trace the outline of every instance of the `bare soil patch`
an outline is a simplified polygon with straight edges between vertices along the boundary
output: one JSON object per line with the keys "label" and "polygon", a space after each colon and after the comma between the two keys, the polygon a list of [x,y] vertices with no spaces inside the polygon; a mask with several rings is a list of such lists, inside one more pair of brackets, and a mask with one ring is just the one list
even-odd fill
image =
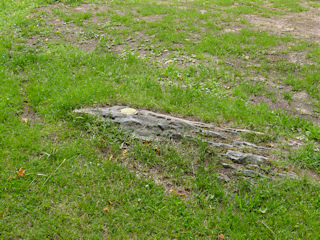
{"label": "bare soil patch", "polygon": [[[71,8],[62,4],[55,4],[47,7],[38,8],[37,11],[43,11],[47,12],[45,16],[43,16],[46,20],[46,25],[53,27],[53,35],[47,38],[47,37],[36,35],[26,41],[26,44],[35,47],[46,43],[52,41],[52,42],[61,41],[69,43],[85,51],[93,51],[97,48],[101,38],[105,36],[105,30],[100,30],[96,36],[89,36],[85,33],[90,29],[90,24],[101,26],[107,22],[108,22],[108,16],[103,17],[103,21],[98,15],[99,13],[104,12],[111,11],[115,12],[119,15],[124,15],[125,12],[102,5],[83,4],[79,6]],[[164,49],[161,53],[154,53],[153,48],[157,47],[153,41],[154,36],[150,36],[142,32],[136,32],[135,36],[132,39],[126,40],[121,44],[114,44],[112,38],[107,44],[107,46],[102,46],[98,48],[103,51],[110,51],[120,55],[126,54],[130,52],[135,52],[140,58],[148,58],[151,62],[155,61],[160,63],[160,66],[171,59],[177,67],[188,67],[195,64],[200,64],[199,60],[191,56],[181,55],[175,50],[168,50]],[[79,12],[84,13],[89,12],[93,14],[90,19],[84,21],[82,26],[79,26],[71,22],[64,22],[53,14],[53,9],[58,9],[68,14],[75,12]],[[165,15],[151,15],[134,18],[137,21],[143,21],[150,22],[160,20]],[[184,44],[175,44],[172,48],[177,49],[184,48]],[[121,25],[116,25],[111,28],[122,30],[127,29]],[[30,17],[34,17],[37,12],[36,12]],[[168,55],[174,55],[173,59]]]}
{"label": "bare soil patch", "polygon": [[319,9],[313,8],[308,11],[297,13],[290,13],[284,16],[280,17],[275,17],[267,18],[259,16],[253,15],[247,15],[243,17],[253,24],[257,29],[262,30],[273,33],[280,34],[290,34],[293,36],[315,42],[320,42],[320,27],[319,29],[320,21],[320,13]]}
{"label": "bare soil patch", "polygon": [[298,92],[294,93],[293,91],[293,96],[291,101],[286,100],[283,96],[283,91],[275,91],[276,99],[276,101],[273,101],[268,97],[264,95],[260,96],[252,96],[252,101],[255,103],[262,103],[260,102],[267,103],[270,107],[270,109],[274,110],[279,109],[287,112],[293,115],[298,116],[309,119],[310,120],[314,122],[319,124],[320,123],[320,119],[319,114],[318,114],[313,111],[314,105],[310,102],[306,102],[295,97],[302,94],[305,95],[303,94],[309,95],[305,92]]}
{"label": "bare soil patch", "polygon": [[29,124],[32,125],[36,122],[40,121],[40,117],[36,114],[32,107],[26,102],[25,101],[23,112],[21,115],[22,122],[23,121],[27,123],[31,123]]}

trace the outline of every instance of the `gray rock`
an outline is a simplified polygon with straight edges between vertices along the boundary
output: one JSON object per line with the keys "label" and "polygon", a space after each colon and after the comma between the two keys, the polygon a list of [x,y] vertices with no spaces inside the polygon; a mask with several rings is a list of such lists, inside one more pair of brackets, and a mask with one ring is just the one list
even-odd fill
{"label": "gray rock", "polygon": [[[245,146],[253,147],[259,149],[263,148],[253,144],[245,142],[234,141],[233,144],[226,143],[226,140],[232,141],[220,132],[226,132],[225,130],[209,124],[193,121],[186,120],[181,118],[174,117],[169,115],[161,114],[146,110],[138,110],[121,106],[112,106],[114,107],[102,108],[86,108],[73,111],[79,114],[85,113],[99,116],[107,121],[111,121],[116,124],[122,129],[132,132],[135,138],[144,140],[171,139],[178,140],[185,138],[189,140],[193,140],[199,137],[199,135],[204,136],[203,142],[209,143],[208,144],[213,147],[235,148],[241,148]],[[230,157],[234,160],[234,162],[240,163],[244,161],[248,161],[254,163],[260,163],[264,160],[262,156],[246,154],[245,156],[237,156],[233,153],[229,152]],[[239,132],[246,132],[249,130],[233,129],[230,131]],[[223,139],[224,142],[217,142],[217,139]]]}
{"label": "gray rock", "polygon": [[226,147],[231,148],[235,146],[229,144],[223,143],[219,143],[211,141],[208,141],[209,144],[214,147]]}
{"label": "gray rock", "polygon": [[201,133],[200,134],[204,136],[208,136],[224,139],[226,139],[226,137],[221,134],[220,133],[208,130],[203,130],[199,132]]}
{"label": "gray rock", "polygon": [[237,170],[237,168],[230,164],[225,163],[221,163],[224,168],[230,169]]}
{"label": "gray rock", "polygon": [[228,150],[226,154],[226,156],[232,160],[234,162],[240,164],[252,163],[253,164],[263,164],[267,159],[267,158],[262,156],[250,153],[244,153],[237,151]]}
{"label": "gray rock", "polygon": [[260,146],[247,142],[242,141],[238,141],[234,140],[233,143],[234,146],[237,147],[242,148],[247,147],[254,148],[258,150],[269,150],[272,148],[268,148],[266,147]]}
{"label": "gray rock", "polygon": [[276,175],[280,177],[284,178],[288,177],[294,179],[298,179],[298,175],[295,173],[290,171],[286,173],[281,173],[275,172],[275,176]]}
{"label": "gray rock", "polygon": [[259,175],[260,174],[256,172],[251,170],[244,170],[243,169],[242,174],[249,177],[258,177]]}
{"label": "gray rock", "polygon": [[252,133],[260,135],[263,135],[264,133],[253,131],[245,129],[239,129],[230,128],[223,130],[223,131],[235,134],[248,133]]}

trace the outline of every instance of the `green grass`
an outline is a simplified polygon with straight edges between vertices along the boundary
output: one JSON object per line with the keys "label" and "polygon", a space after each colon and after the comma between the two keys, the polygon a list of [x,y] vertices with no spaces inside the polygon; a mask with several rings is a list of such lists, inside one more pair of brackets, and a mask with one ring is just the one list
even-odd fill
{"label": "green grass", "polygon": [[[243,138],[256,144],[276,146],[265,172],[271,175],[270,169],[299,172],[310,171],[319,176],[320,164],[319,148],[320,130],[319,123],[270,106],[266,103],[252,101],[261,97],[269,98],[276,104],[278,87],[270,87],[270,82],[281,88],[291,86],[291,90],[281,92],[285,100],[294,108],[294,90],[308,93],[316,113],[319,106],[319,44],[303,40],[290,35],[277,35],[256,29],[244,18],[244,14],[275,16],[285,13],[308,11],[302,1],[246,1],[193,1],[182,4],[178,1],[58,1],[38,0],[8,1],[0,0],[0,224],[0,239],[167,239],[215,239],[220,232],[228,239],[318,239],[320,226],[319,217],[319,182],[306,174],[297,179],[248,178],[236,173],[227,184],[217,178],[222,171],[220,155],[227,149],[213,149],[202,141],[156,142],[146,145],[112,124],[90,116],[73,114],[72,110],[83,107],[121,104],[195,118],[221,126],[251,129],[265,134],[242,134]],[[304,64],[289,62],[289,54],[307,52]],[[83,3],[91,4],[85,11],[77,12],[73,9]],[[298,140],[303,145],[295,149],[287,143]],[[26,170],[24,177],[16,177],[21,166]],[[153,177],[155,173],[163,184],[157,184]],[[242,30],[224,31],[238,25]],[[181,196],[169,194],[174,187]],[[308,1],[309,7],[316,6],[315,1]]]}

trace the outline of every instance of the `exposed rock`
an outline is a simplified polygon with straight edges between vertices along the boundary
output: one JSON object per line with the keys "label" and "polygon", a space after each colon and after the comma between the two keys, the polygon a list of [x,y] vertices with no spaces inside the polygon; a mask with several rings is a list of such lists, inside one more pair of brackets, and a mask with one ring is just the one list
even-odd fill
{"label": "exposed rock", "polygon": [[160,137],[164,137],[172,139],[180,139],[189,135],[189,134],[194,135],[198,134],[214,138],[227,139],[222,134],[214,131],[208,130],[216,128],[212,125],[194,121],[187,120],[167,115],[157,113],[146,110],[138,110],[121,106],[114,106],[109,108],[90,108],[75,110],[76,113],[86,113],[100,116],[109,120],[119,125],[123,129],[134,132],[136,138],[147,139],[156,139]]}
{"label": "exposed rock", "polygon": [[209,144],[214,147],[226,147],[231,148],[235,146],[229,144],[223,143],[219,143],[211,141],[208,141]]}
{"label": "exposed rock", "polygon": [[297,179],[298,177],[299,176],[295,173],[290,171],[289,172],[281,173],[275,172],[275,176],[276,175],[283,178],[290,177],[288,178]]}
{"label": "exposed rock", "polygon": [[[73,111],[79,114],[85,113],[98,116],[102,118],[106,121],[110,121],[118,125],[123,130],[131,132],[135,138],[146,140],[158,140],[169,139],[179,140],[183,138],[198,143],[199,139],[210,147],[219,148],[226,148],[221,151],[217,151],[216,156],[223,158],[230,158],[234,164],[222,163],[223,168],[232,170],[249,177],[267,177],[259,172],[260,166],[266,162],[268,158],[261,155],[250,153],[244,153],[233,149],[249,148],[262,151],[271,149],[256,145],[249,142],[241,141],[241,137],[238,133],[249,132],[262,135],[264,133],[254,132],[244,129],[223,129],[210,124],[203,123],[195,121],[191,121],[169,115],[161,114],[146,110],[139,110],[122,106],[114,106],[106,108],[87,108]],[[293,172],[288,172],[282,173],[272,172],[273,176],[296,178],[299,177]],[[229,182],[231,178],[221,173],[218,178],[225,182]],[[241,164],[251,168],[253,170],[245,169]],[[221,153],[226,149],[227,153]]]}
{"label": "exposed rock", "polygon": [[272,148],[270,148],[265,147],[254,145],[256,144],[248,143],[250,142],[238,141],[234,140],[233,143],[233,145],[240,148],[249,147],[254,148],[260,150],[268,150]]}
{"label": "exposed rock", "polygon": [[221,163],[223,167],[228,169],[237,170],[237,168],[230,164],[225,163]]}
{"label": "exposed rock", "polygon": [[223,139],[227,139],[226,137],[221,134],[220,133],[208,130],[202,130],[201,129],[200,134],[204,136],[209,136]]}
{"label": "exposed rock", "polygon": [[244,153],[237,151],[228,150],[226,154],[226,156],[232,160],[233,162],[241,164],[251,163],[254,164],[260,164],[264,163],[267,159],[267,158],[262,156],[250,153]]}
{"label": "exposed rock", "polygon": [[256,172],[251,170],[244,170],[243,169],[242,174],[249,177],[256,177],[260,176],[259,173]]}
{"label": "exposed rock", "polygon": [[[187,120],[168,115],[153,112],[146,110],[139,110],[122,106],[112,106],[114,107],[102,108],[88,108],[76,110],[74,112],[79,114],[84,113],[100,116],[107,121],[111,121],[126,131],[132,132],[134,137],[143,140],[154,140],[171,139],[178,140],[185,138],[188,140],[194,140],[198,138],[205,143],[209,144],[209,146],[219,148],[233,148],[240,149],[246,147],[262,150],[268,150],[268,148],[262,147],[248,142],[233,140],[234,136],[227,133],[230,132],[234,133],[249,132],[249,130],[241,129],[227,129],[227,130],[205,123]],[[222,156],[230,158],[234,163],[243,164],[249,163],[254,164],[263,164],[268,158],[250,153],[243,153],[239,151],[234,151],[228,150],[226,154],[219,154]]]}
{"label": "exposed rock", "polygon": [[[86,108],[73,111],[76,113],[86,113],[94,115],[98,115],[119,125],[123,129],[134,132],[136,138],[147,139],[155,139],[159,137],[163,137],[175,139],[180,139],[183,137],[192,137],[199,134],[210,140],[203,140],[212,146],[217,147],[239,148],[248,147],[264,150],[269,149],[264,147],[258,146],[251,143],[232,140],[227,138],[222,132],[240,133],[245,132],[253,132],[245,129],[222,129],[213,125],[200,122],[186,120],[181,118],[174,117],[169,115],[161,114],[146,110],[139,110],[122,106],[115,106],[107,108]],[[230,143],[212,141],[211,139],[216,139],[228,140]]]}
{"label": "exposed rock", "polygon": [[264,133],[253,131],[245,129],[239,129],[230,128],[223,130],[223,131],[235,134],[248,133],[252,133],[260,135],[263,135]]}

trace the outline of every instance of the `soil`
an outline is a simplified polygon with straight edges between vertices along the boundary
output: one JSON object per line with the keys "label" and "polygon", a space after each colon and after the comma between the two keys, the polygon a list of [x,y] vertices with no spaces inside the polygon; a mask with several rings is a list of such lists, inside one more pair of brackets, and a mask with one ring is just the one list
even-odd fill
{"label": "soil", "polygon": [[40,117],[36,114],[31,106],[30,107],[28,103],[25,103],[24,106],[23,113],[21,114],[21,118],[23,122],[30,123],[28,124],[32,125],[36,122],[38,122],[40,121]]}
{"label": "soil", "polygon": [[288,13],[287,15],[279,17],[273,17],[267,18],[255,15],[247,15],[243,17],[253,24],[255,29],[261,30],[282,35],[290,35],[310,41],[316,42],[320,42],[320,27],[319,29],[320,21],[320,13],[319,9],[315,8],[311,8],[307,11],[298,13]]}

